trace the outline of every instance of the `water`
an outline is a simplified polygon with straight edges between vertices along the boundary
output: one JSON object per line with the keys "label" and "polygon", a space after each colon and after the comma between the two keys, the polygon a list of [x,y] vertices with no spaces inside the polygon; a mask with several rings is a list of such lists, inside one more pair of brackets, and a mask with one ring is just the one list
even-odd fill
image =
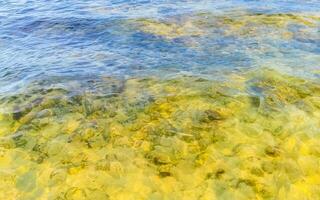
{"label": "water", "polygon": [[316,0],[304,1],[171,1],[85,1],[79,2],[59,1],[42,2],[22,0],[18,1],[0,1],[0,199],[319,199],[320,193],[319,179],[320,143],[319,137],[320,97],[319,77],[320,73],[320,2]]}

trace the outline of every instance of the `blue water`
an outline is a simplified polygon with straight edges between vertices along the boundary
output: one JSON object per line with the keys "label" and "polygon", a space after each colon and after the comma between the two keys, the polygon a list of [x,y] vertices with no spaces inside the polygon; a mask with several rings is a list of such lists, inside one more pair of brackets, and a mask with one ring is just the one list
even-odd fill
{"label": "blue water", "polygon": [[[318,35],[320,27],[313,27],[314,39],[297,38],[290,41],[275,40],[267,35],[262,35],[258,38],[240,38],[224,36],[217,31],[202,37],[183,37],[170,40],[129,27],[126,22],[135,19],[144,18],[162,20],[169,20],[181,18],[199,13],[213,13],[217,15],[228,15],[243,11],[264,14],[277,13],[314,14],[320,12],[320,0],[302,1],[298,0],[284,1],[233,0],[215,1],[112,1],[93,0],[79,1],[64,1],[60,0],[48,1],[11,0],[0,2],[0,93],[23,91],[28,84],[38,81],[45,85],[49,82],[61,83],[65,81],[95,79],[102,76],[112,76],[124,78],[154,74],[171,75],[182,73],[198,74],[207,75],[209,71],[225,69],[254,68],[267,65],[272,61],[274,66],[284,69],[297,69],[306,74],[310,68],[319,68],[320,41]],[[197,48],[192,48],[186,44],[191,40],[197,44]],[[263,52],[254,50],[264,48]]]}

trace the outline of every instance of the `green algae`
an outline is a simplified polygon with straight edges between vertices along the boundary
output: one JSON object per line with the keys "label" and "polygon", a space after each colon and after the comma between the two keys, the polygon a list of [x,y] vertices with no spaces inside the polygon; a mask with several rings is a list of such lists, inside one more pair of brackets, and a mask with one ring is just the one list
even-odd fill
{"label": "green algae", "polygon": [[147,33],[148,33],[164,37],[168,39],[172,39],[180,37],[191,36],[198,36],[202,35],[202,31],[195,26],[191,23],[187,21],[182,24],[180,24],[173,22],[163,22],[158,20],[148,19],[139,19],[134,21],[134,22],[138,27],[138,28]]}
{"label": "green algae", "polygon": [[[312,33],[315,28],[319,27],[320,17],[314,14],[304,15],[297,13],[277,13],[271,14],[253,13],[243,10],[225,15],[221,15],[212,13],[198,13],[188,16],[178,16],[160,20],[149,18],[137,18],[139,19],[128,21],[129,25],[133,25],[137,29],[150,34],[168,39],[172,39],[184,37],[205,37],[209,35],[214,35],[218,33],[228,36],[243,37],[255,37],[259,38],[263,35],[268,34],[267,37],[286,39],[298,38],[299,39],[318,38],[317,33]],[[189,40],[189,45],[193,46],[195,41]]]}
{"label": "green algae", "polygon": [[[168,79],[151,78],[145,79],[129,79],[121,83],[123,88],[115,95],[103,97],[88,93],[75,96],[68,94],[68,91],[52,90],[31,95],[19,95],[2,104],[0,155],[0,188],[7,188],[0,193],[0,199],[316,199],[320,196],[319,180],[320,142],[319,138],[320,114],[320,88],[318,82],[284,74],[267,68],[241,73],[228,73],[225,81],[210,80],[191,76],[181,76]],[[17,110],[23,110],[17,118]]]}

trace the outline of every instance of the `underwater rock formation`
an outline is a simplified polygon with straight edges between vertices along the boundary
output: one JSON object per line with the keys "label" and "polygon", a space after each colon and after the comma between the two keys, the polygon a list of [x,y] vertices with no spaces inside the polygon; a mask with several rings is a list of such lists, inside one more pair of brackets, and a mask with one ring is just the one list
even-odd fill
{"label": "underwater rock formation", "polygon": [[[267,68],[253,71],[226,74],[227,81],[210,80],[193,76],[179,76],[167,79],[151,78],[133,78],[112,83],[123,85],[116,95],[97,96],[93,93],[72,95],[72,92],[56,89],[31,94],[5,98],[1,103],[0,124],[0,188],[7,188],[0,193],[0,199],[170,199],[317,199],[319,195],[320,129],[320,82],[283,74]],[[108,85],[109,79],[104,79]],[[17,110],[24,110],[18,114]]]}
{"label": "underwater rock formation", "polygon": [[[298,37],[298,33],[303,31],[306,32],[320,26],[320,16],[316,15],[288,14],[279,13],[269,14],[245,12],[246,11],[240,12],[221,15],[210,13],[198,13],[188,16],[176,16],[175,18],[164,20],[159,20],[144,18],[134,20],[130,20],[129,24],[132,24],[143,32],[163,37],[167,39],[173,39],[181,37],[197,37],[206,36],[213,34],[222,33],[227,36],[244,37],[260,37],[265,34],[272,34],[273,37],[285,39],[290,39],[294,37]],[[303,34],[299,34],[300,38]]]}

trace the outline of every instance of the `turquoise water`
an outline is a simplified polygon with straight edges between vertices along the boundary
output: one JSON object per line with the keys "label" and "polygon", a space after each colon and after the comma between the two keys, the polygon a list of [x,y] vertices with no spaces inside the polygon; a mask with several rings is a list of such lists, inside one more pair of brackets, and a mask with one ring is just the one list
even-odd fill
{"label": "turquoise water", "polygon": [[271,199],[320,199],[320,32],[320,1],[256,1],[252,0],[196,1],[63,1],[59,0],[44,2],[24,0],[16,1],[0,1],[0,199],[17,200],[42,199],[46,200],[93,199],[98,200],[175,199],[207,199]]}

